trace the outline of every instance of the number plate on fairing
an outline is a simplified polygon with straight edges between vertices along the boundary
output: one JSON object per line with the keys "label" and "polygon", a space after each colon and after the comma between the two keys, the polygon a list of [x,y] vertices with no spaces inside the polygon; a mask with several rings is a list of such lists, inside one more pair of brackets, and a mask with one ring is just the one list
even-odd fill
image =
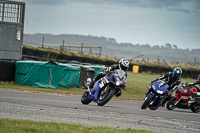
{"label": "number plate on fairing", "polygon": [[100,84],[99,82],[99,87],[102,88],[106,83],[110,83],[109,82],[106,78],[103,78],[101,82]]}

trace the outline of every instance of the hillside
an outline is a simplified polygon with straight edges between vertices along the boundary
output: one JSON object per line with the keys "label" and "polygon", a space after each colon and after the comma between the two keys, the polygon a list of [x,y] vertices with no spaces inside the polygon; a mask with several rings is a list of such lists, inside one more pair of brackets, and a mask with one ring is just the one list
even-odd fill
{"label": "hillside", "polygon": [[[176,46],[177,45],[172,45],[169,43],[164,44],[166,45],[161,46],[157,45],[153,46],[151,46],[148,44],[141,44],[121,43],[117,43],[117,41],[113,38],[100,37],[88,35],[88,36],[79,35],[63,34],[58,35],[37,33],[33,35],[48,37],[49,38],[53,38],[70,41],[88,44],[91,44],[104,47],[103,48],[102,53],[102,55],[110,55],[118,57],[116,58],[127,57],[131,58],[143,54],[145,59],[153,60],[157,60],[158,56],[160,57],[160,61],[164,61],[163,60],[170,62],[179,62],[180,57],[181,58],[181,62],[194,62],[195,57],[196,58],[198,63],[200,62],[200,58],[199,53],[200,53],[200,49],[190,49],[192,50],[186,49],[181,49]],[[41,43],[41,39],[38,40],[34,38],[27,36],[24,37],[24,42],[27,42],[36,45],[40,45]],[[52,46],[57,45],[58,42],[54,42],[46,40],[45,39],[45,43],[48,44]]]}

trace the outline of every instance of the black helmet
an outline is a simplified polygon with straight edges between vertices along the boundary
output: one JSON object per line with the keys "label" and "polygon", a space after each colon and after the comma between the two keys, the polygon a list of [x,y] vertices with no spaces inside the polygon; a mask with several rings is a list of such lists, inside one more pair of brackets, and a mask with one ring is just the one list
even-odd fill
{"label": "black helmet", "polygon": [[177,67],[177,69],[176,67],[173,71],[173,77],[179,78],[180,77],[182,73],[182,69]]}
{"label": "black helmet", "polygon": [[129,67],[129,63],[128,60],[124,59],[121,59],[119,62],[119,68],[125,71],[127,71]]}

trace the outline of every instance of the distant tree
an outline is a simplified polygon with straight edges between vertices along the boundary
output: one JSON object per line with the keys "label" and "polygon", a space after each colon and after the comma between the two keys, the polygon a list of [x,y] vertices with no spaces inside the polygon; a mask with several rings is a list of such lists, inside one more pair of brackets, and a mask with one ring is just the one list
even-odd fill
{"label": "distant tree", "polygon": [[190,51],[189,48],[187,48],[184,50],[189,52]]}
{"label": "distant tree", "polygon": [[177,45],[174,44],[173,47],[174,49],[178,49]]}
{"label": "distant tree", "polygon": [[155,45],[151,48],[156,49],[160,49],[159,45]]}
{"label": "distant tree", "polygon": [[133,47],[133,44],[131,43],[120,43],[120,45],[124,45],[128,47]]}
{"label": "distant tree", "polygon": [[139,47],[140,45],[141,44],[136,44],[133,46],[135,46]]}
{"label": "distant tree", "polygon": [[167,48],[162,45],[161,46],[161,49],[165,49]]}
{"label": "distant tree", "polygon": [[172,47],[170,43],[166,43],[166,47],[169,49],[172,49]]}
{"label": "distant tree", "polygon": [[191,49],[191,51],[194,55],[195,54],[199,55],[200,51],[200,49]]}
{"label": "distant tree", "polygon": [[105,37],[100,37],[101,39],[106,40],[108,39]]}
{"label": "distant tree", "polygon": [[110,41],[114,43],[116,43],[116,40],[113,38],[108,38],[108,41]]}
{"label": "distant tree", "polygon": [[152,47],[148,44],[143,45],[146,47],[150,48]]}

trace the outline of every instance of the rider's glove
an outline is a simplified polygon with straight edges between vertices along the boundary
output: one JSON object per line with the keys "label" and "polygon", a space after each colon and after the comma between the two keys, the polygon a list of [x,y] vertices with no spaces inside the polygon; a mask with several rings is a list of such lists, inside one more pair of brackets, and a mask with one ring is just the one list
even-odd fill
{"label": "rider's glove", "polygon": [[111,69],[111,67],[107,67],[106,66],[105,71],[110,71]]}
{"label": "rider's glove", "polygon": [[188,86],[189,84],[190,83],[186,82],[182,85],[184,86]]}
{"label": "rider's glove", "polygon": [[151,84],[156,81],[157,80],[153,80],[152,79]]}

